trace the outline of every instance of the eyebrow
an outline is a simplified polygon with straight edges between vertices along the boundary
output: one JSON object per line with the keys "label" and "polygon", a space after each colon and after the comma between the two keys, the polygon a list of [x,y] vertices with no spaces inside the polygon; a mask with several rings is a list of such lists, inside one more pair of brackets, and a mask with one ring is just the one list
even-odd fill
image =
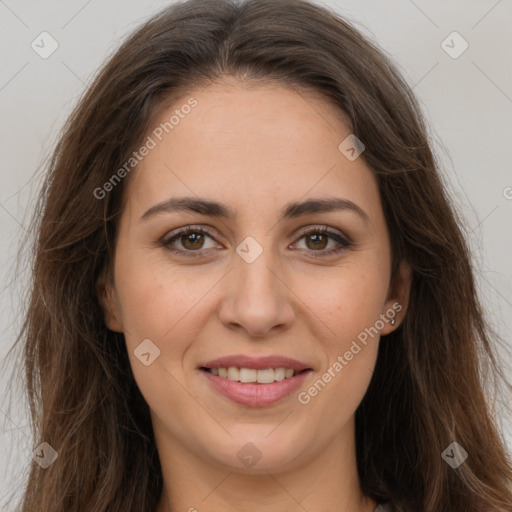
{"label": "eyebrow", "polygon": [[[140,219],[144,220],[159,214],[177,212],[191,212],[218,218],[231,219],[235,218],[236,212],[226,205],[215,201],[197,197],[174,197],[168,199],[153,206],[144,212]],[[363,209],[353,202],[349,200],[340,198],[320,198],[297,202],[291,202],[283,206],[280,211],[280,220],[294,219],[308,214],[323,213],[337,211],[348,210],[356,213],[365,223],[369,223],[369,216]]]}

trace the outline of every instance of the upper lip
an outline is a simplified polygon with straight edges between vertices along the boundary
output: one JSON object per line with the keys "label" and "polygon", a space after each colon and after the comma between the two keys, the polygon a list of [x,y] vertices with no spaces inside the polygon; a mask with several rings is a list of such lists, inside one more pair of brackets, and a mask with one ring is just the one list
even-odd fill
{"label": "upper lip", "polygon": [[296,371],[300,371],[311,368],[310,366],[295,359],[287,357],[274,355],[259,357],[254,357],[243,355],[232,355],[222,357],[202,363],[198,367],[214,368],[225,367],[223,368],[232,367],[258,369],[279,368],[292,369]]}

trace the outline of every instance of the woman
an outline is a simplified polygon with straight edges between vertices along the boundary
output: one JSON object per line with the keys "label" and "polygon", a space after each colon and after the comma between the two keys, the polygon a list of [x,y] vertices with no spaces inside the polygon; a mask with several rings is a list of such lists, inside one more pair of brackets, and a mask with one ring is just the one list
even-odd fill
{"label": "woman", "polygon": [[267,0],[248,1],[192,0],[170,6],[138,29],[108,61],[70,117],[53,156],[36,217],[37,239],[32,297],[23,332],[27,385],[37,442],[21,511],[149,511],[200,510],[289,511],[503,511],[512,509],[511,465],[491,413],[481,369],[488,366],[498,373],[489,330],[478,299],[467,245],[438,173],[421,113],[410,89],[382,53],[336,13],[305,1]]}

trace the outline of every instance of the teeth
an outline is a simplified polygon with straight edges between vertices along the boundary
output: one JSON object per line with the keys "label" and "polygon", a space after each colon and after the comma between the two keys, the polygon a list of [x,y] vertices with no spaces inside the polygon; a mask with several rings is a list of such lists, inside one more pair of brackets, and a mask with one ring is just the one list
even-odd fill
{"label": "teeth", "polygon": [[264,369],[262,370],[258,370],[256,373],[256,378],[258,383],[271,383],[275,381],[275,370],[273,369]]}
{"label": "teeth", "polygon": [[240,376],[240,372],[239,372],[238,368],[234,367],[228,367],[227,372],[227,378],[230,380],[234,381],[238,381]]}
{"label": "teeth", "polygon": [[257,378],[258,370],[254,369],[240,368],[240,370],[236,369],[238,374],[231,378],[228,370],[228,379],[235,381],[235,380],[246,383],[252,383],[257,382]]}
{"label": "teeth", "polygon": [[270,368],[258,370],[249,368],[227,367],[229,368],[221,367],[217,368],[213,368],[209,370],[212,374],[220,377],[227,378],[232,381],[236,381],[246,383],[258,383],[267,384],[293,377],[296,373],[293,369],[277,368],[274,369]]}
{"label": "teeth", "polygon": [[285,379],[286,375],[286,370],[283,368],[278,368],[274,370],[274,377],[276,381],[280,381]]}

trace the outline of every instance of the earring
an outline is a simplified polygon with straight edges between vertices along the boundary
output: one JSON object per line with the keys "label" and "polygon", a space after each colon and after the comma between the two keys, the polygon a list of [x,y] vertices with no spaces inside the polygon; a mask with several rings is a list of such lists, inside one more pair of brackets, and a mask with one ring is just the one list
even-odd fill
{"label": "earring", "polygon": [[392,327],[393,326],[397,323],[396,322],[395,318],[392,318],[390,324],[391,322]]}

